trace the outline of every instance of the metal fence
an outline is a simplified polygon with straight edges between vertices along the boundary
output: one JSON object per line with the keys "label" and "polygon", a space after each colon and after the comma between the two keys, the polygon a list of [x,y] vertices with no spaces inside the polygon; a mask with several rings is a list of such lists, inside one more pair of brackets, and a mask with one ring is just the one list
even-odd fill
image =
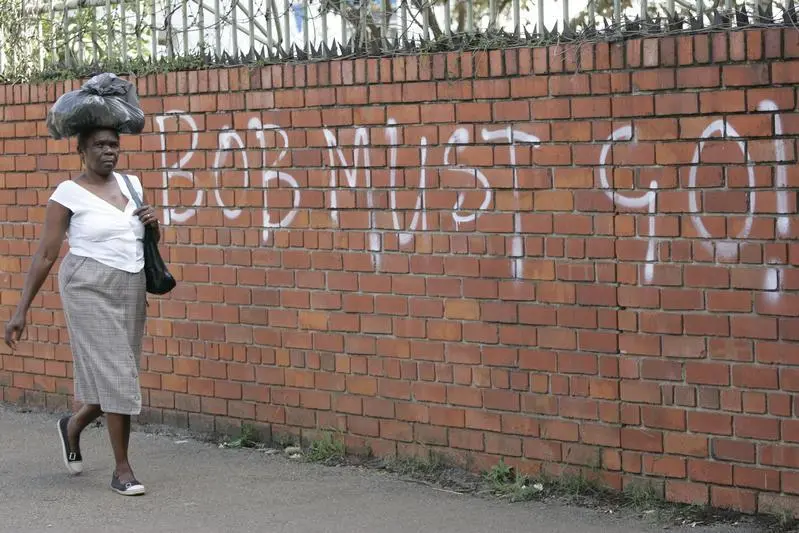
{"label": "metal fence", "polygon": [[0,0],[0,76],[21,79],[38,73],[84,65],[126,64],[195,57],[211,62],[300,59],[361,51],[377,54],[412,47],[433,48],[436,43],[453,42],[486,46],[480,37],[501,36],[507,39],[500,44],[544,35],[567,39],[582,35],[623,34],[630,31],[658,33],[755,24],[796,23],[794,0],[341,0]]}

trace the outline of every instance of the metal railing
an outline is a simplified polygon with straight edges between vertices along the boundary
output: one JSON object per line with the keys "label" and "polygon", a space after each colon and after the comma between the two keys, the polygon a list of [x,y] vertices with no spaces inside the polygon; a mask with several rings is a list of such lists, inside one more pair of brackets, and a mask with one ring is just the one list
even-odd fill
{"label": "metal railing", "polygon": [[195,57],[221,62],[239,59],[273,58],[278,60],[342,54],[362,50],[376,54],[410,45],[432,47],[432,43],[458,39],[462,43],[483,44],[475,36],[500,36],[518,39],[544,35],[571,36],[604,33],[682,31],[725,26],[766,23],[795,23],[796,17],[792,0],[306,0],[0,0],[0,76],[23,78],[36,72],[80,66]]}

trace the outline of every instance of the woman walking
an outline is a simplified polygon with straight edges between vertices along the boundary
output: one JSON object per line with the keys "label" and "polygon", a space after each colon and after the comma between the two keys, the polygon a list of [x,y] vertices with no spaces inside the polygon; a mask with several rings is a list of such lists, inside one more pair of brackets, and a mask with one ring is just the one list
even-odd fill
{"label": "woman walking", "polygon": [[146,293],[143,250],[144,226],[159,227],[153,207],[144,204],[137,209],[134,193],[143,201],[143,191],[139,180],[132,176],[122,176],[114,172],[120,154],[119,135],[115,129],[96,128],[83,131],[78,135],[78,148],[84,171],[78,178],[62,182],[51,196],[47,206],[43,233],[25,281],[21,299],[5,330],[5,342],[14,350],[25,328],[27,311],[58,258],[65,234],[68,238],[69,252],[62,261],[58,275],[59,286],[73,357],[75,400],[83,406],[72,416],[61,418],[57,426],[63,461],[71,474],[82,473],[81,431],[105,412],[116,465],[111,484],[113,490],[123,495],[139,495],[145,492],[144,486],[136,480],[128,458],[131,416],[141,413],[141,395],[138,372],[146,314]]}

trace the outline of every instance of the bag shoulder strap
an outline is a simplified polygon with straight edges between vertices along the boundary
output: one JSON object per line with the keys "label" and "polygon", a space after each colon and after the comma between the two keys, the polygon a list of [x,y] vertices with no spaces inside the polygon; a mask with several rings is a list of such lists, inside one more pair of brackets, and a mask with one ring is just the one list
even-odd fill
{"label": "bag shoulder strap", "polygon": [[124,180],[133,200],[137,207],[137,208],[141,207],[142,203],[141,199],[132,184],[129,176],[125,174],[120,174]]}

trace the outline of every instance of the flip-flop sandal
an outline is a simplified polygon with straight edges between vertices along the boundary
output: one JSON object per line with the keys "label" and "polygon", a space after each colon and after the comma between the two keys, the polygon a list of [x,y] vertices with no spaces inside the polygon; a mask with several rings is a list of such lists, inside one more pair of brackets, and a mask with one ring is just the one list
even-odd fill
{"label": "flip-flop sandal", "polygon": [[69,472],[74,475],[80,474],[83,470],[82,457],[79,451],[71,451],[69,446],[67,428],[70,417],[66,416],[58,420],[57,427],[59,435],[59,440],[62,450],[62,457],[64,464]]}
{"label": "flip-flop sandal", "polygon": [[145,487],[135,479],[124,483],[120,481],[116,473],[114,473],[112,477],[111,488],[118,494],[126,496],[136,496],[145,494]]}

